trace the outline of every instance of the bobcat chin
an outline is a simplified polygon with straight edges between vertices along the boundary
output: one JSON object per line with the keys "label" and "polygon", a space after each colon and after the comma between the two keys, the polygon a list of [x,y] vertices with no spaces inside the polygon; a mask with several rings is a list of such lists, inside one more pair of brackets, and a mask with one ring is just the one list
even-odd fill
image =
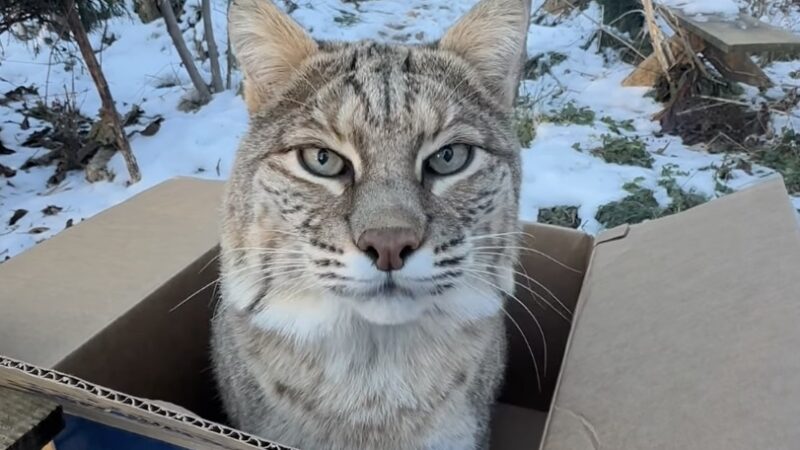
{"label": "bobcat chin", "polygon": [[520,178],[519,145],[511,121],[526,44],[531,0],[481,0],[437,42],[421,46],[395,45],[366,41],[348,43],[318,42],[268,0],[233,0],[228,24],[233,49],[244,74],[244,90],[251,126],[242,141],[227,188],[221,242],[221,299],[212,323],[213,366],[226,412],[234,426],[278,443],[306,450],[397,449],[463,450],[488,448],[490,410],[502,380],[505,362],[504,300],[513,290],[516,259]]}

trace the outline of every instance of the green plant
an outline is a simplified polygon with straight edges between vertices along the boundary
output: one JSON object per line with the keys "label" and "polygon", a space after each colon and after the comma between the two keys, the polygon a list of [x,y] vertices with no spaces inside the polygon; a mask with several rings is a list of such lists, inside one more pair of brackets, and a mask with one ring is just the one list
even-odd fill
{"label": "green plant", "polygon": [[543,75],[550,72],[551,68],[564,62],[567,58],[565,54],[557,52],[547,52],[535,56],[527,60],[523,69],[523,78],[531,80],[535,80],[539,78]]}
{"label": "green plant", "polygon": [[665,216],[687,210],[694,207],[707,202],[708,198],[692,190],[688,191],[681,188],[675,179],[670,177],[659,180],[658,184],[666,189],[667,193],[672,200],[669,206],[662,211],[661,216]]}
{"label": "green plant", "polygon": [[661,207],[656,199],[653,190],[640,186],[641,178],[627,183],[622,187],[631,194],[621,200],[609,203],[600,207],[596,215],[596,219],[607,228],[611,228],[625,224],[633,224],[670,215],[684,211],[709,201],[707,197],[692,190],[688,191],[679,186],[670,167],[666,175],[662,175],[658,182],[660,186],[664,187],[672,202],[666,207]]}
{"label": "green plant", "polygon": [[561,111],[552,111],[551,114],[545,116],[542,120],[557,124],[568,124],[589,125],[594,124],[596,113],[587,107],[582,107],[578,108],[573,102],[569,102]]}
{"label": "green plant", "polygon": [[617,134],[622,134],[621,130],[630,132],[634,132],[635,128],[633,124],[633,120],[626,120],[618,121],[608,116],[604,116],[599,120],[608,126],[610,131]]}
{"label": "green plant", "polygon": [[783,177],[788,190],[791,194],[800,194],[800,134],[793,130],[786,128],[783,132],[776,144],[757,150],[754,155],[754,159],[759,163],[780,173]]}
{"label": "green plant", "polygon": [[520,144],[524,147],[528,147],[536,136],[535,123],[535,118],[533,113],[530,109],[519,107],[515,109],[514,118],[514,124]]}
{"label": "green plant", "polygon": [[622,137],[605,134],[601,136],[603,141],[602,147],[592,150],[592,154],[602,158],[608,163],[626,165],[633,165],[648,168],[652,168],[654,160],[651,154],[647,151],[644,143],[637,137]]}
{"label": "green plant", "polygon": [[341,15],[334,17],[334,21],[339,24],[345,27],[349,27],[354,25],[360,21],[360,17],[355,14],[344,10],[339,10]]}
{"label": "green plant", "polygon": [[691,174],[688,172],[679,170],[679,166],[672,163],[668,163],[662,166],[661,175],[662,179],[664,178],[669,179],[673,179],[677,176],[688,176]]}
{"label": "green plant", "polygon": [[646,220],[658,218],[661,214],[662,210],[657,201],[652,190],[641,187],[635,183],[628,183],[623,187],[631,194],[619,201],[611,202],[600,207],[596,215],[596,219],[607,228],[611,228],[625,224],[634,224],[642,222]]}
{"label": "green plant", "polygon": [[581,220],[578,214],[578,206],[556,206],[556,207],[539,210],[537,222],[541,223],[577,229],[581,225]]}

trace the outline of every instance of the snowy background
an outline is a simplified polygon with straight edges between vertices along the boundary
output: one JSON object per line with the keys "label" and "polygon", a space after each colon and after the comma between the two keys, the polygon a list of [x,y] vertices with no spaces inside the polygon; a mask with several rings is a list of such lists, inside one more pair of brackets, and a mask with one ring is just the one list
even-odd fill
{"label": "snowy background", "polygon": [[[190,113],[177,109],[192,87],[161,19],[144,25],[134,14],[110,20],[106,29],[92,33],[91,37],[121,114],[137,104],[144,112],[143,122],[126,130],[142,129],[149,118],[163,117],[159,131],[150,137],[135,133],[130,139],[144,178],[138,183],[127,187],[128,177],[122,157],[116,154],[108,167],[117,175],[112,182],[87,183],[82,171],[72,171],[57,186],[47,187],[53,167],[19,168],[29,159],[46,150],[21,146],[31,134],[47,125],[31,117],[25,124],[20,105],[72,96],[84,115],[95,117],[101,105],[93,84],[72,42],[46,43],[47,35],[22,43],[9,34],[0,35],[0,93],[24,86],[34,86],[38,93],[0,105],[0,141],[15,153],[0,155],[0,163],[18,171],[14,177],[0,177],[0,261],[13,256],[60,231],[169,178],[179,176],[224,179],[228,175],[238,141],[248,125],[245,107],[235,88],[215,95],[210,103]],[[604,227],[596,218],[599,207],[629,197],[631,183],[652,191],[662,208],[673,202],[662,181],[667,176],[687,192],[697,193],[709,199],[757,182],[772,171],[761,167],[730,167],[728,154],[710,154],[701,147],[686,147],[678,137],[661,136],[659,124],[650,118],[664,106],[647,97],[647,88],[623,88],[620,81],[633,70],[612,49],[598,50],[596,41],[584,49],[598,29],[601,12],[595,3],[584,11],[531,26],[528,42],[529,58],[558,56],[538,78],[524,81],[520,92],[537,123],[534,139],[523,149],[524,175],[520,216],[526,220],[537,220],[542,209],[564,206],[576,206],[581,228],[594,234]],[[280,3],[318,39],[373,39],[408,43],[425,42],[437,37],[476,1],[472,0],[304,0]],[[641,140],[652,158],[651,167],[609,163],[589,150],[601,146],[604,135]],[[800,84],[797,61],[774,62],[764,68],[777,85],[765,92],[745,87],[745,98],[763,96],[779,98]],[[204,31],[199,19],[200,0],[187,0],[181,22],[187,44],[196,52]],[[224,74],[225,66],[227,0],[212,0],[214,27]],[[800,33],[800,5],[795,4],[786,11],[775,10],[760,18]],[[673,4],[684,4],[693,12],[707,12],[717,4],[729,9],[734,0],[669,0]],[[776,130],[800,126],[800,108],[774,118]],[[546,119],[567,111],[592,111],[592,118],[576,122]],[[198,59],[202,75],[210,81],[209,62]],[[10,225],[11,218],[21,209],[28,212]],[[240,74],[233,72],[234,87]],[[720,168],[727,170],[722,180]]]}

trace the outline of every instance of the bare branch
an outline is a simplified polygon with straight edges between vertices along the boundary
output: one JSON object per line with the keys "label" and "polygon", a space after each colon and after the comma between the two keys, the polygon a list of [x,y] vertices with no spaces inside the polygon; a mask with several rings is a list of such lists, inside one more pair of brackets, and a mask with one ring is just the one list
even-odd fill
{"label": "bare branch", "polygon": [[202,14],[205,38],[208,48],[212,77],[212,82],[215,92],[220,92],[224,90],[219,62],[219,55],[214,36],[211,14],[210,0],[202,0]]}
{"label": "bare branch", "polygon": [[160,0],[160,10],[166,24],[168,32],[189,75],[192,82],[200,97],[201,103],[206,103],[210,98],[211,94],[208,87],[197,69],[191,54],[186,45],[174,14],[170,0]]}

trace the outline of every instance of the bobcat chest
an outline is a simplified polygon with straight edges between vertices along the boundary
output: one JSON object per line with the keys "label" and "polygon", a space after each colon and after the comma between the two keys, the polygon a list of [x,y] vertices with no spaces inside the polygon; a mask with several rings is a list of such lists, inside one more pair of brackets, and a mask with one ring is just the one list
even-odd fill
{"label": "bobcat chest", "polygon": [[275,408],[289,410],[331,419],[344,420],[356,426],[375,427],[402,419],[424,420],[447,403],[458,403],[465,400],[467,387],[476,370],[475,363],[483,352],[487,343],[473,336],[469,340],[464,336],[426,332],[418,329],[388,331],[384,330],[364,329],[299,346],[282,339],[259,343],[258,351],[260,357],[245,360],[260,362],[249,368]]}

